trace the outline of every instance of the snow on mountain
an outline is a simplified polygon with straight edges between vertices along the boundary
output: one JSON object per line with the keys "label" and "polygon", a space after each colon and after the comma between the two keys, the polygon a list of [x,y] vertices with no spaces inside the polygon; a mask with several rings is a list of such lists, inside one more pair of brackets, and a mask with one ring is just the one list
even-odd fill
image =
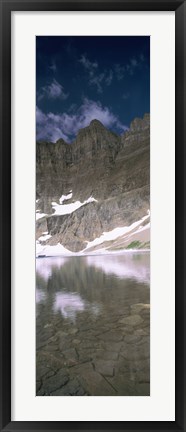
{"label": "snow on mountain", "polygon": [[73,143],[65,143],[64,139],[59,139],[56,143],[38,142],[36,146],[36,223],[37,255],[43,255],[47,256],[106,253],[117,253],[122,250],[145,250],[150,248],[150,183],[150,114],[145,114],[143,119],[134,119],[129,130],[120,136],[108,130],[97,120],[92,121],[90,125],[79,131]]}

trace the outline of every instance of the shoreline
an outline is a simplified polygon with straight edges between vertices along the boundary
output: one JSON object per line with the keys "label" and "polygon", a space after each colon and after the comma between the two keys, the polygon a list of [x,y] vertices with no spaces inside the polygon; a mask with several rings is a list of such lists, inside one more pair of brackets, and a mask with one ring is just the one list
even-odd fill
{"label": "shoreline", "polygon": [[91,252],[86,254],[84,253],[75,253],[59,255],[40,255],[36,256],[36,259],[49,258],[72,258],[77,257],[96,256],[104,256],[121,255],[131,253],[150,253],[150,249],[131,249],[129,250],[124,250],[108,252],[102,252],[96,251],[91,253]]}

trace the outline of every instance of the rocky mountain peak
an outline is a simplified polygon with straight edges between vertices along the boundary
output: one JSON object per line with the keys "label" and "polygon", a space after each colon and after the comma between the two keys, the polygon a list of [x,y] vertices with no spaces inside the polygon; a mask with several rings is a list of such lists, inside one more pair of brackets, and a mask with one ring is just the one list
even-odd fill
{"label": "rocky mountain peak", "polygon": [[[48,231],[52,238],[47,242],[60,242],[71,250],[79,250],[86,246],[84,239],[88,241],[100,236],[103,231],[109,231],[119,226],[127,226],[141,218],[149,208],[150,158],[150,117],[147,113],[142,119],[135,119],[132,123],[132,130],[130,129],[121,136],[115,134],[109,130],[98,120],[94,119],[87,127],[80,130],[75,140],[71,144],[65,143],[64,139],[59,139],[56,144],[52,143],[37,143],[36,149],[37,201],[37,212],[46,214],[45,223],[49,216],[52,227],[42,227],[42,232]],[[71,214],[54,215],[53,204],[57,202],[56,206],[60,206],[61,196],[68,196],[71,192],[70,204],[78,202],[85,203],[80,210],[75,211]],[[92,196],[96,201],[86,203]],[[64,202],[61,206],[69,204],[69,202]],[[90,232],[89,226],[94,229]],[[38,236],[41,229],[38,228]]]}
{"label": "rocky mountain peak", "polygon": [[150,124],[150,115],[146,113],[143,118],[136,118],[131,122],[130,127],[130,131],[132,132],[144,130],[144,129],[149,128]]}
{"label": "rocky mountain peak", "polygon": [[91,133],[91,135],[100,134],[106,132],[107,132],[107,130],[104,126],[99,120],[95,119],[93,119],[88,126],[85,127],[79,130],[77,135],[76,140],[80,138],[81,139],[88,135],[88,137]]}
{"label": "rocky mountain peak", "polygon": [[93,160],[97,156],[97,163],[100,162],[101,158],[105,156],[105,161],[111,159],[113,162],[113,159],[118,150],[118,148],[120,145],[120,138],[115,134],[109,130],[105,128],[105,127],[99,120],[95,119],[90,122],[90,124],[86,128],[80,129],[75,140],[72,144],[73,149],[74,161],[82,160],[82,159],[86,153],[86,161],[89,159]]}
{"label": "rocky mountain peak", "polygon": [[59,138],[56,142],[56,144],[60,144],[64,145],[68,144],[63,140],[65,139]]}
{"label": "rocky mountain peak", "polygon": [[93,119],[90,123],[89,127],[93,127],[94,129],[94,127],[98,128],[99,127],[104,128],[104,126],[99,120],[95,119]]}

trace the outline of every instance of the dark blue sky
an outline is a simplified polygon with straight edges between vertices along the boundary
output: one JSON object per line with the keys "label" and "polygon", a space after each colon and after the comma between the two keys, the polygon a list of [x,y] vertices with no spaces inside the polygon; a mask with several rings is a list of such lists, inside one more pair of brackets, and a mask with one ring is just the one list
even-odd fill
{"label": "dark blue sky", "polygon": [[108,128],[120,134],[127,128],[135,117],[142,117],[146,112],[150,112],[150,37],[142,36],[133,37],[123,36],[77,36],[73,37],[65,36],[37,36],[36,41],[36,61],[37,139],[55,141],[61,137],[69,142],[73,140],[79,129],[88,125],[92,119],[97,118]]}

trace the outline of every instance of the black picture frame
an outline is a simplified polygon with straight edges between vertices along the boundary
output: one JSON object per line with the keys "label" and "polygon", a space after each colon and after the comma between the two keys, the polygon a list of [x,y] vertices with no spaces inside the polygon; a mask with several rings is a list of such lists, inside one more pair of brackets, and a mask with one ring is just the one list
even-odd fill
{"label": "black picture frame", "polygon": [[[83,1],[43,0],[18,1],[0,0],[0,30],[1,34],[0,57],[0,160],[1,167],[0,196],[0,229],[1,237],[0,260],[0,273],[1,277],[0,296],[1,319],[0,324],[0,376],[1,380],[0,387],[0,427],[2,431],[29,431],[86,430],[118,430],[179,431],[186,431],[186,415],[185,402],[186,398],[185,371],[185,352],[186,348],[185,333],[185,326],[186,296],[184,291],[186,279],[185,252],[186,236],[185,209],[186,201],[185,192],[186,182],[184,172],[186,165],[186,151],[184,146],[186,135],[185,102],[186,96],[186,2],[175,0],[132,0],[128,1],[122,0]],[[11,11],[57,11],[59,10],[88,11],[128,11],[175,11],[176,29],[176,53],[175,57],[176,71],[176,115],[175,119],[176,129],[176,156],[175,160],[176,180],[176,277],[175,284],[176,290],[175,294],[176,336],[176,385],[175,396],[176,404],[175,408],[176,414],[174,422],[140,422],[136,421],[126,422],[99,422],[95,421],[85,422],[51,422],[21,421],[17,422],[11,421]]]}

